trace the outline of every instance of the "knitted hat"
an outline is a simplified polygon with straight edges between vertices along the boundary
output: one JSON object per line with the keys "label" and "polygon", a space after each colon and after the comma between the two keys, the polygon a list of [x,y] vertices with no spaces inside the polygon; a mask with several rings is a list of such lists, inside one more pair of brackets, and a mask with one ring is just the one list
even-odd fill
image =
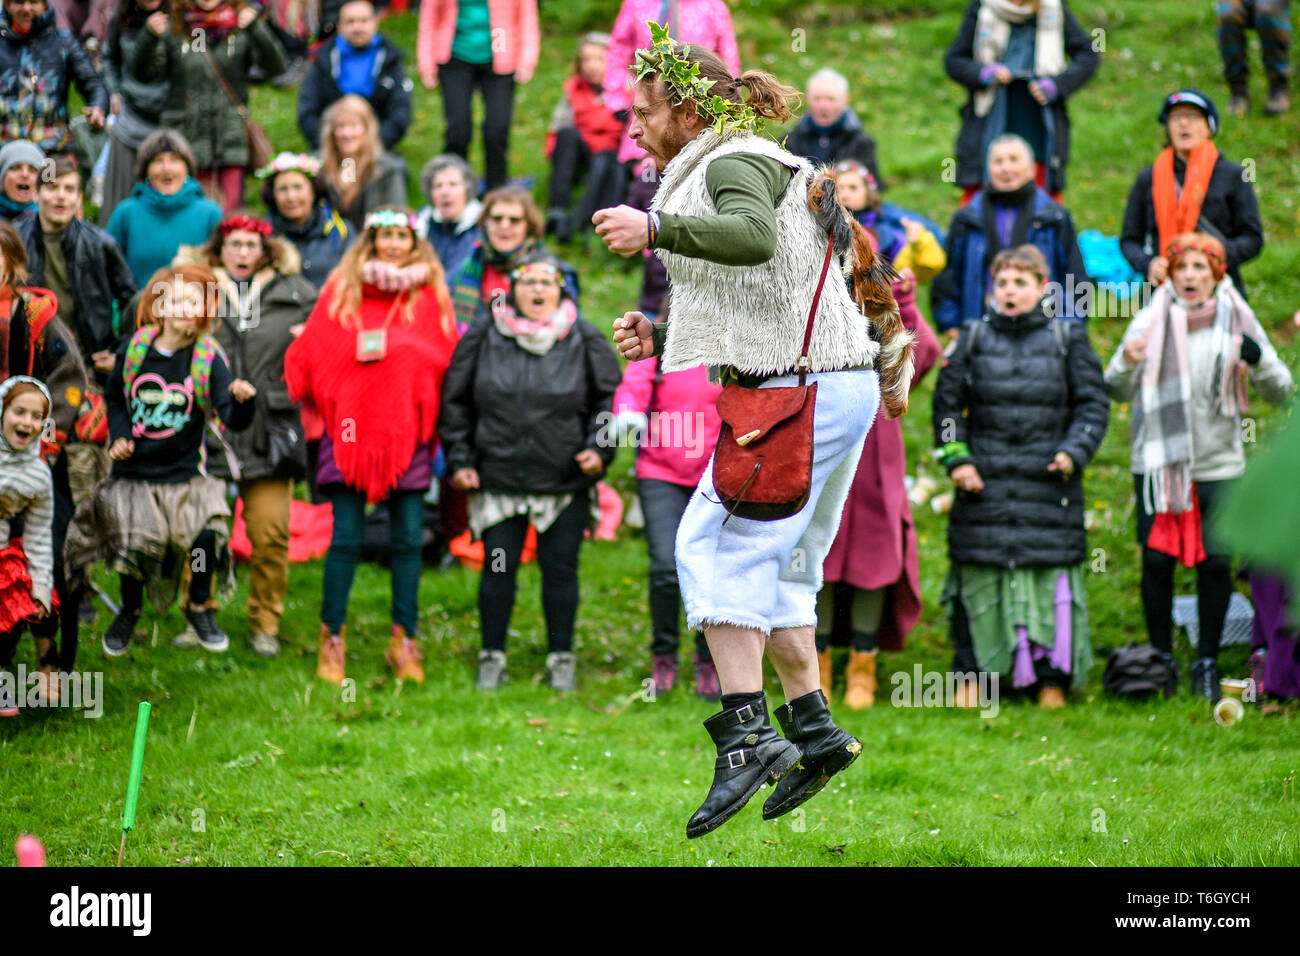
{"label": "knitted hat", "polygon": [[29,164],[39,171],[43,166],[46,159],[45,155],[39,147],[27,140],[15,140],[5,144],[0,150],[0,181],[13,166],[20,164]]}
{"label": "knitted hat", "polygon": [[173,152],[180,156],[185,163],[190,176],[196,175],[196,160],[191,146],[186,138],[175,130],[160,128],[147,136],[139,147],[133,172],[137,182],[146,182],[148,167],[156,157],[165,152]]}
{"label": "knitted hat", "polygon": [[1203,112],[1208,122],[1211,137],[1217,133],[1219,118],[1217,110],[1213,102],[1207,95],[1195,88],[1185,88],[1172,93],[1166,98],[1158,117],[1158,121],[1162,126],[1167,125],[1168,116],[1173,107],[1180,104],[1195,106]]}

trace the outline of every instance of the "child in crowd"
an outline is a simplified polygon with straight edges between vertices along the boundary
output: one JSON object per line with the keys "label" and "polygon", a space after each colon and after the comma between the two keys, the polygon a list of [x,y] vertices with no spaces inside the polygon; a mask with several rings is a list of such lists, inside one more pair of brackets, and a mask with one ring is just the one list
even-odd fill
{"label": "child in crowd", "polygon": [[316,484],[333,502],[333,534],[324,569],[318,678],[340,686],[345,679],[345,623],[350,593],[360,553],[366,505],[386,502],[391,517],[392,633],[384,658],[398,679],[423,683],[422,655],[416,643],[424,497],[433,476],[432,446],[438,419],[442,382],[458,337],[443,269],[429,243],[416,235],[416,219],[406,207],[385,206],[368,213],[359,236],[326,283],[300,337],[287,349],[284,374],[292,398],[313,408],[324,420]]}
{"label": "child in crowd", "polygon": [[1216,657],[1232,590],[1229,550],[1208,528],[1223,495],[1245,471],[1242,417],[1249,409],[1245,382],[1249,379],[1267,402],[1280,405],[1290,395],[1294,381],[1255,315],[1227,275],[1224,244],[1210,235],[1195,232],[1178,235],[1165,247],[1169,276],[1130,324],[1105,373],[1113,399],[1132,403],[1131,450],[1139,542],[1142,548],[1141,593],[1150,643],[1164,654],[1174,680],[1170,622],[1175,562],[1196,567],[1199,640],[1191,678],[1192,692],[1217,702],[1220,695]]}
{"label": "child in crowd", "polygon": [[910,268],[918,283],[924,284],[940,273],[947,263],[943,247],[944,229],[921,214],[883,202],[876,179],[866,167],[856,161],[848,160],[836,164],[833,171],[841,201],[854,217],[877,237],[881,254],[899,271]]}
{"label": "child in crowd", "polygon": [[[574,234],[589,226],[595,210],[622,204],[626,183],[626,172],[616,157],[624,124],[604,105],[603,87],[606,68],[606,51],[610,39],[607,34],[589,33],[581,41],[575,59],[574,72],[563,84],[563,95],[552,114],[546,142],[546,153],[551,165],[546,231],[560,242],[568,242]],[[569,214],[570,197],[585,170],[586,186],[576,211]]]}
{"label": "child in crowd", "polygon": [[142,610],[145,589],[160,611],[175,599],[183,568],[188,564],[190,579],[184,615],[191,628],[177,642],[197,643],[211,651],[225,651],[229,643],[208,606],[217,574],[229,573],[228,541],[230,512],[223,482],[205,473],[204,432],[212,418],[235,430],[246,428],[253,419],[255,388],[245,380],[233,379],[225,355],[208,332],[214,320],[216,278],[207,266],[187,265],[158,270],[146,284],[136,317],[137,330],[118,356],[105,393],[110,435],[111,474],[75,514],[64,549],[71,581],[84,581],[91,565],[100,558],[121,577],[121,609],[101,640],[106,656],[125,655]]}
{"label": "child in crowd", "polygon": [[949,525],[950,568],[942,599],[949,612],[957,672],[985,671],[1010,675],[1013,687],[1037,691],[1041,707],[1064,707],[1066,690],[1083,685],[1092,662],[1084,590],[1083,562],[1087,549],[1081,474],[1101,443],[1109,418],[1109,404],[1100,364],[1081,323],[1046,317],[1042,308],[1049,275],[1046,260],[1034,246],[1024,245],[997,253],[991,266],[996,311],[965,324],[954,350],[941,367],[933,398],[934,438],[957,490]]}
{"label": "child in crowd", "polygon": [[[46,619],[54,609],[52,525],[54,509],[54,494],[50,469],[40,457],[41,436],[52,406],[46,386],[32,377],[14,376],[0,384],[0,504],[0,670],[9,669],[26,620]],[[0,699],[0,717],[17,715],[13,700]],[[41,679],[47,686],[57,667],[42,661]],[[13,524],[21,519],[21,538]]]}

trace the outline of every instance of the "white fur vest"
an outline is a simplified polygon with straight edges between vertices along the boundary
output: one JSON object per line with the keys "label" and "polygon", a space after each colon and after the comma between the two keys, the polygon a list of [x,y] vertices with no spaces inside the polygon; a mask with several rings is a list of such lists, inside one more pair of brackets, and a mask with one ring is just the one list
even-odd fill
{"label": "white fur vest", "polygon": [[[817,223],[806,202],[811,166],[768,139],[746,133],[733,133],[724,138],[706,129],[666,165],[651,209],[681,216],[718,215],[705,183],[709,162],[734,152],[769,156],[795,172],[776,211],[777,247],[772,259],[754,266],[730,266],[655,249],[670,277],[670,316],[662,366],[666,373],[700,365],[731,366],[751,374],[782,373],[793,370],[800,353],[808,314],[824,260],[828,236]],[[809,356],[813,372],[873,365],[879,348],[869,335],[869,321],[850,297],[844,278],[851,268],[851,252],[836,255],[824,286],[814,324]]]}

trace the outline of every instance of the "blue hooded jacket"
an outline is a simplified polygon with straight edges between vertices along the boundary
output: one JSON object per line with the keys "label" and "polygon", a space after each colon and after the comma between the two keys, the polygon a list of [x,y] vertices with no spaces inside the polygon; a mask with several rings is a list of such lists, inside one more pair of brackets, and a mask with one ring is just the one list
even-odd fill
{"label": "blue hooded jacket", "polygon": [[[979,318],[986,312],[985,297],[990,283],[984,265],[989,242],[984,232],[983,209],[987,194],[982,191],[954,215],[945,246],[947,265],[931,286],[931,305],[935,323],[940,331],[958,328],[966,321]],[[1089,280],[1069,212],[1040,188],[1036,188],[1025,243],[1034,245],[1044,254],[1051,272],[1050,281],[1061,285],[1053,303],[1044,307],[1065,318],[1085,320],[1081,297]],[[1063,293],[1070,289],[1069,276],[1073,276],[1074,295],[1067,301]]]}

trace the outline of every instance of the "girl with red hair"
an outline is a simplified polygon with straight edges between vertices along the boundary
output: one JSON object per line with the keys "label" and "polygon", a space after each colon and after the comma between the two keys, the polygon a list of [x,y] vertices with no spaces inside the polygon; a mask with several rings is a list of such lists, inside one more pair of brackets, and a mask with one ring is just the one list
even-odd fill
{"label": "girl with red hair", "polygon": [[125,655],[142,610],[145,588],[160,611],[176,598],[182,568],[188,564],[190,580],[184,614],[200,644],[211,651],[226,651],[229,642],[207,607],[217,572],[229,573],[228,542],[230,513],[223,482],[206,474],[204,434],[210,420],[239,431],[253,419],[255,387],[235,378],[220,347],[209,333],[218,304],[216,276],[204,265],[184,265],[158,270],[146,285],[137,314],[137,330],[117,358],[106,392],[111,474],[75,514],[64,549],[71,581],[84,581],[92,564],[101,559],[121,576],[121,609],[102,639],[107,656]]}

